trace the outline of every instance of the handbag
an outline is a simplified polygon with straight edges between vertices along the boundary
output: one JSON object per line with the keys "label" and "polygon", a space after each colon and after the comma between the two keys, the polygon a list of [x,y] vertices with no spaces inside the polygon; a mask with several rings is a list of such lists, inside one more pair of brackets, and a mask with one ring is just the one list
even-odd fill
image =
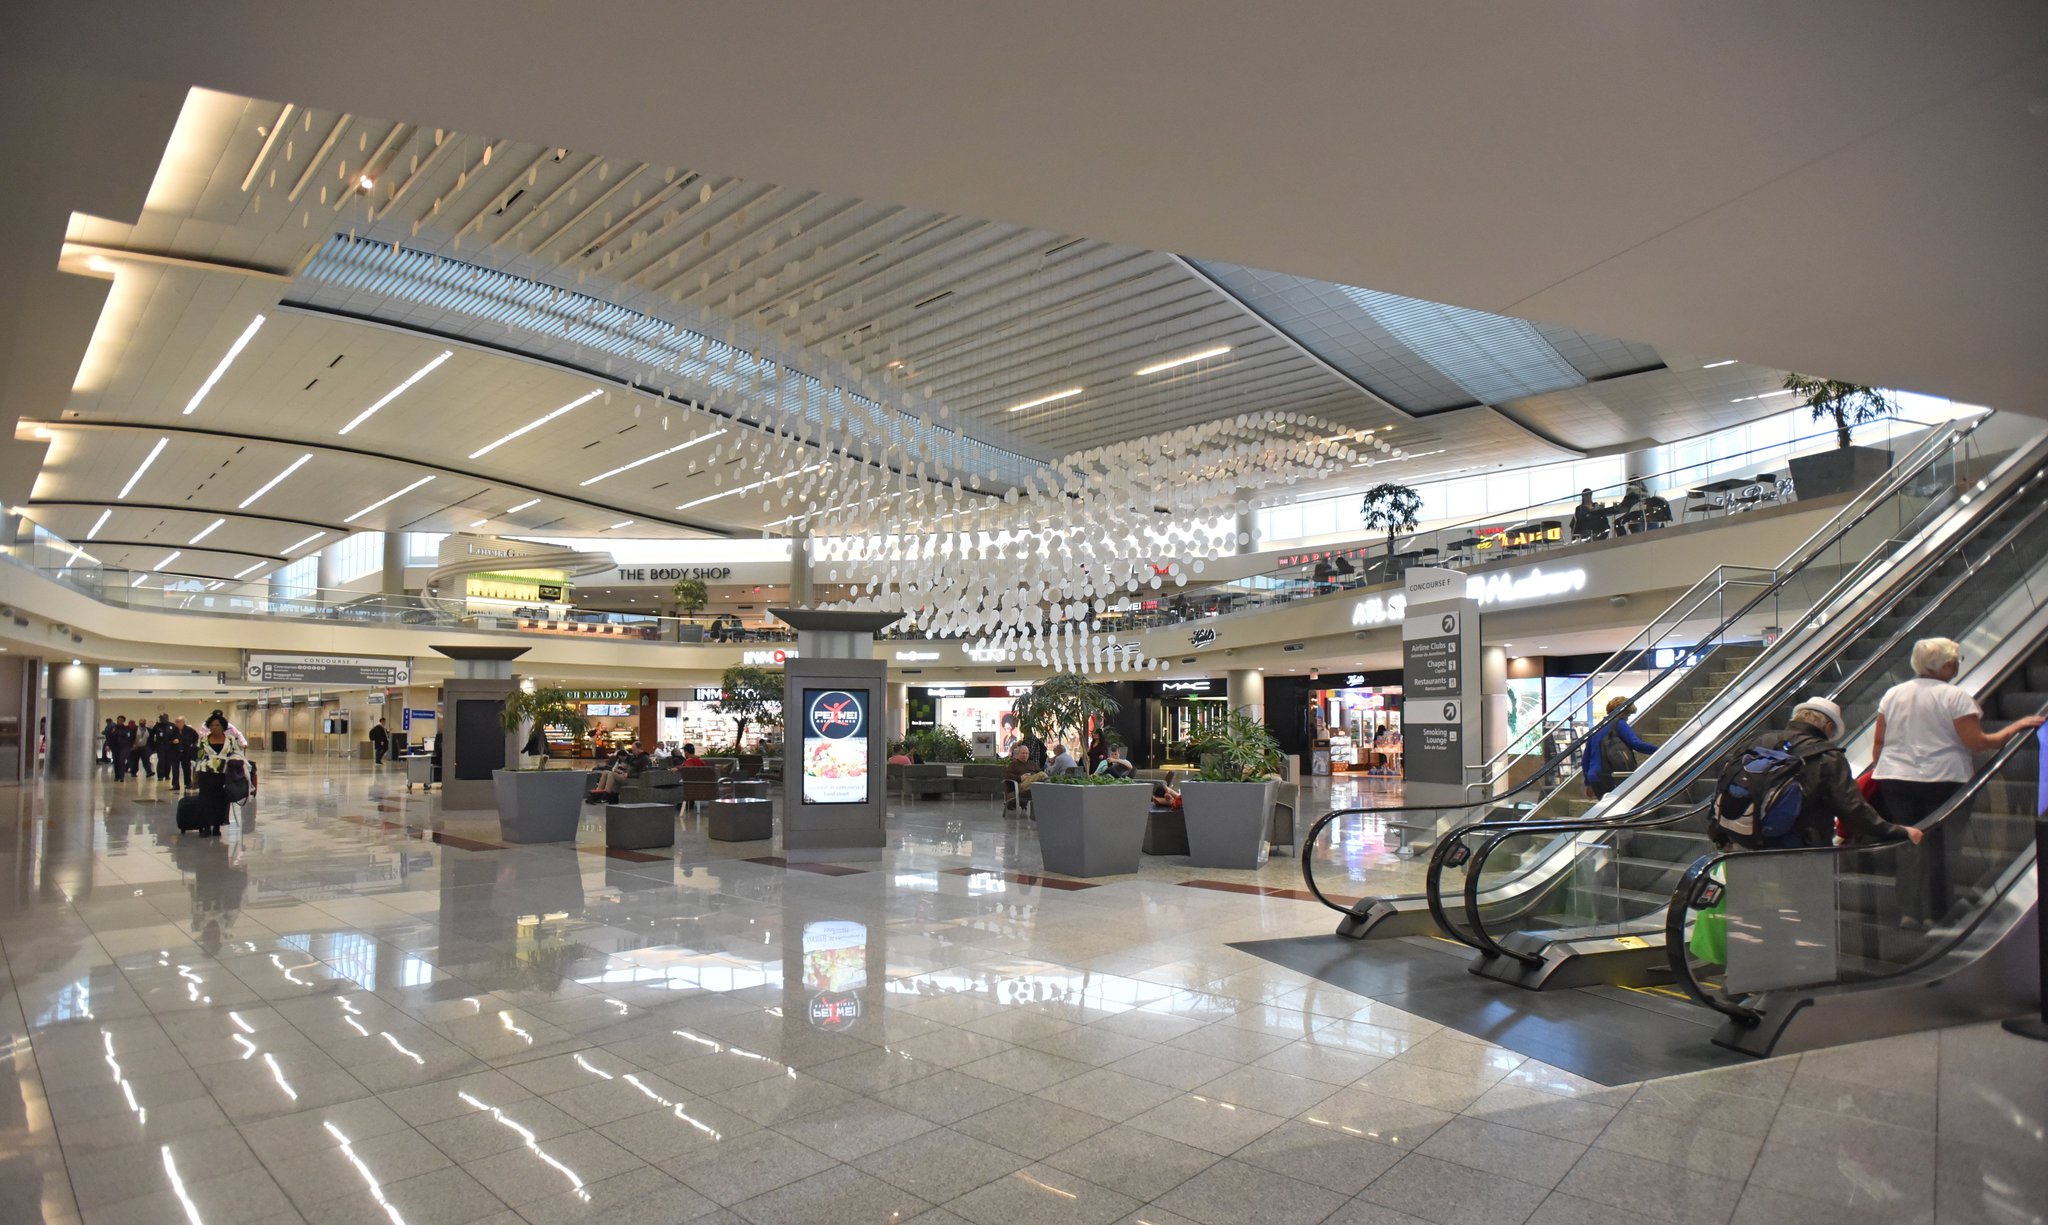
{"label": "handbag", "polygon": [[231,759],[224,764],[223,794],[227,802],[231,804],[243,802],[249,797],[251,788],[246,769],[243,762],[237,759]]}
{"label": "handbag", "polygon": [[[1709,906],[1696,913],[1689,943],[1689,951],[1693,957],[1703,962],[1725,966],[1727,962],[1727,896],[1725,886],[1721,895]],[[1717,867],[1712,870],[1713,879],[1720,883],[1723,879],[1721,868]]]}

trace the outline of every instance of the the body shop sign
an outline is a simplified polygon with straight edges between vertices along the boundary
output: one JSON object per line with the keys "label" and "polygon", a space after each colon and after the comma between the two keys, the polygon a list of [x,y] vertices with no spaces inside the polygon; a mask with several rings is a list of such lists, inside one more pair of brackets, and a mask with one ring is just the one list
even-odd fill
{"label": "the body shop sign", "polygon": [[865,804],[869,798],[868,695],[865,690],[821,689],[802,689],[803,781],[802,799],[805,804]]}

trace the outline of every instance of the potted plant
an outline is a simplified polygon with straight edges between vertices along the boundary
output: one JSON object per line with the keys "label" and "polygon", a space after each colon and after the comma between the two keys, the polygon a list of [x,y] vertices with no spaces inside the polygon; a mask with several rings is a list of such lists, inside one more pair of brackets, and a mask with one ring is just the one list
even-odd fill
{"label": "potted plant", "polygon": [[1863,488],[1881,477],[1892,465],[1892,453],[1888,448],[1852,445],[1852,427],[1898,414],[1898,404],[1882,391],[1867,386],[1791,373],[1783,380],[1783,388],[1801,397],[1800,403],[1811,410],[1813,420],[1833,419],[1837,434],[1836,450],[1792,457],[1788,464],[1798,496],[1807,498]]}
{"label": "potted plant", "polygon": [[[493,771],[493,785],[503,839],[509,843],[573,841],[586,790],[584,773],[574,770],[550,771],[544,760],[538,769],[502,768]],[[590,726],[579,705],[566,690],[551,686],[517,687],[505,698],[500,723],[509,735],[524,738],[533,727],[560,726],[579,739],[586,734]]]}
{"label": "potted plant", "polygon": [[1077,758],[1085,747],[1085,737],[1092,726],[1103,727],[1120,709],[1118,702],[1101,686],[1076,673],[1057,673],[1034,684],[1030,690],[1016,699],[1012,707],[1021,735],[1047,741],[1066,734]]}
{"label": "potted plant", "polygon": [[676,580],[671,589],[670,594],[678,617],[686,619],[684,623],[678,626],[678,642],[703,642],[704,627],[689,620],[701,613],[706,606],[709,598],[708,587],[702,579],[691,577],[684,577]]}
{"label": "potted plant", "polygon": [[1195,866],[1255,869],[1266,859],[1269,819],[1283,762],[1279,746],[1271,731],[1246,708],[1229,712],[1195,738],[1192,747],[1202,769],[1181,787],[1191,861]]}
{"label": "potted plant", "polygon": [[767,728],[781,727],[784,675],[781,670],[748,665],[736,665],[725,669],[721,679],[722,698],[714,705],[715,712],[735,719],[734,754],[744,751],[746,729],[752,724]]}
{"label": "potted plant", "polygon": [[1097,876],[1137,872],[1151,804],[1151,787],[1141,781],[1081,775],[1036,781],[1029,791],[1045,870],[1069,876]]}
{"label": "potted plant", "polygon": [[1396,539],[1398,534],[1416,530],[1423,498],[1414,488],[1396,483],[1381,483],[1371,488],[1364,494],[1361,512],[1364,525],[1369,531],[1384,532],[1387,538],[1386,577],[1390,582],[1400,577],[1394,572]]}
{"label": "potted plant", "polygon": [[910,733],[905,742],[910,751],[925,764],[963,763],[973,759],[972,746],[959,732],[949,726],[939,726]]}

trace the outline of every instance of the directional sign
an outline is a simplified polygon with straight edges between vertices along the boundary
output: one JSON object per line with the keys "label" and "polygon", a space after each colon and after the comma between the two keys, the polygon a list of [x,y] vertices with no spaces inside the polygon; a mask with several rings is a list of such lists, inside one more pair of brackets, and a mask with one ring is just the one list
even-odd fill
{"label": "directional sign", "polygon": [[251,683],[325,685],[365,688],[408,685],[414,662],[408,658],[352,657],[305,655],[261,654],[245,652],[244,675]]}

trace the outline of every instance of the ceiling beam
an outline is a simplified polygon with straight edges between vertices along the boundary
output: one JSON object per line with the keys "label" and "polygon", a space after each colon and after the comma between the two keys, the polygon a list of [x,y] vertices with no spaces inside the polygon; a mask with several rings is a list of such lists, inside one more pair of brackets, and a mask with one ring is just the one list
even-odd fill
{"label": "ceiling beam", "polygon": [[112,502],[78,499],[47,499],[31,498],[25,505],[31,509],[47,508],[62,509],[75,508],[93,510],[134,510],[189,514],[199,517],[220,517],[316,528],[348,534],[356,529],[325,521],[244,511],[239,509],[198,507],[190,504],[172,504],[129,501]]}
{"label": "ceiling beam", "polygon": [[550,488],[369,449],[305,439],[164,423],[103,420],[34,420],[23,418],[22,428],[92,432],[145,432],[246,443],[258,443],[373,460],[517,491],[617,517],[632,517],[642,521],[723,538],[732,536],[735,530],[591,500]]}
{"label": "ceiling beam", "polygon": [[180,544],[172,542],[99,538],[89,542],[93,549],[107,552],[117,548],[162,549],[174,552],[220,554],[276,562],[291,560],[277,554],[200,545]]}

